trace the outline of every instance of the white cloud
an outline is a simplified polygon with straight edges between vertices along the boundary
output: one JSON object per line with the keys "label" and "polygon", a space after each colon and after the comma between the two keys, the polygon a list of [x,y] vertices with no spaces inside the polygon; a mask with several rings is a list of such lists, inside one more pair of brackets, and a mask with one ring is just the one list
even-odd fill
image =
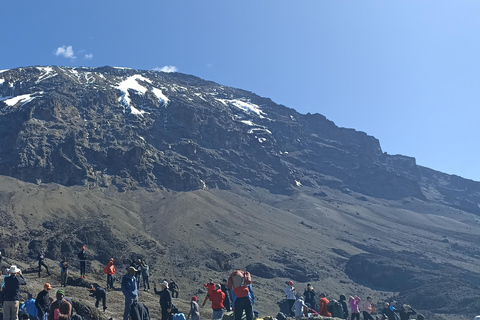
{"label": "white cloud", "polygon": [[60,56],[60,55],[66,58],[75,59],[76,57],[74,53],[73,48],[72,46],[63,46],[57,48],[55,54],[56,56]]}
{"label": "white cloud", "polygon": [[89,60],[93,59],[93,54],[89,53],[91,54],[85,54],[85,59]]}
{"label": "white cloud", "polygon": [[152,70],[157,71],[159,71],[169,73],[176,72],[178,71],[177,67],[173,66],[166,66],[162,67],[157,67]]}

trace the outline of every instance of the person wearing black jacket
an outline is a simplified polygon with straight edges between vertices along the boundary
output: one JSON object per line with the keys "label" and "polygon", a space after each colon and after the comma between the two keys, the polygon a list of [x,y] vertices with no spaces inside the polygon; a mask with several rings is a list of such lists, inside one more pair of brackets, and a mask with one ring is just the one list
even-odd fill
{"label": "person wearing black jacket", "polygon": [[410,305],[408,305],[404,304],[402,309],[399,311],[400,319],[401,320],[409,320],[411,315],[415,315],[416,313],[416,311],[412,309]]}
{"label": "person wearing black jacket", "polygon": [[317,311],[316,303],[315,299],[316,293],[313,288],[311,284],[309,283],[304,291],[303,295],[305,299],[304,300],[305,304],[310,304],[310,308]]}
{"label": "person wearing black jacket", "polygon": [[87,259],[86,250],[85,246],[83,246],[81,251],[78,253],[78,257],[80,262],[80,270],[81,278],[84,279],[86,278],[85,273],[86,275],[86,261]]}
{"label": "person wearing black jacket", "polygon": [[10,275],[4,279],[3,296],[4,300],[3,305],[3,320],[17,320],[18,318],[19,303],[20,297],[20,285],[26,285],[26,282],[22,275],[21,271],[16,265],[12,265],[8,271]]}
{"label": "person wearing black jacket", "polygon": [[107,308],[106,302],[106,298],[107,290],[97,285],[91,285],[90,291],[91,295],[91,296],[96,298],[95,307],[98,308],[100,300],[102,301],[103,309],[104,313]]}
{"label": "person wearing black jacket", "polygon": [[343,310],[343,319],[347,319],[349,314],[349,310],[346,301],[346,296],[343,294],[342,293],[339,297],[339,302],[341,303]]}
{"label": "person wearing black jacket", "polygon": [[45,256],[43,251],[40,251],[38,257],[37,256],[38,264],[38,277],[41,277],[41,270],[42,266],[46,269],[47,273],[47,275],[51,275],[50,274],[48,267],[44,262]]}
{"label": "person wearing black jacket", "polygon": [[221,288],[222,292],[224,292],[225,296],[224,302],[224,306],[225,308],[228,312],[231,311],[231,306],[230,291],[227,286],[227,279],[223,279],[222,281]]}
{"label": "person wearing black jacket", "polygon": [[52,288],[52,287],[49,283],[45,283],[44,288],[41,292],[39,292],[36,298],[35,304],[37,308],[38,314],[38,318],[41,320],[47,320],[48,318],[49,304],[49,292]]}
{"label": "person wearing black jacket", "polygon": [[150,317],[148,307],[147,307],[142,303],[137,300],[135,300],[131,306],[130,313],[131,319],[134,320],[150,320]]}
{"label": "person wearing black jacket", "polygon": [[161,320],[169,320],[171,314],[172,304],[172,299],[170,293],[168,289],[168,282],[164,280],[161,284],[162,291],[157,291],[156,284],[154,284],[154,293],[160,295],[160,299],[159,301],[162,311],[161,309],[162,316]]}

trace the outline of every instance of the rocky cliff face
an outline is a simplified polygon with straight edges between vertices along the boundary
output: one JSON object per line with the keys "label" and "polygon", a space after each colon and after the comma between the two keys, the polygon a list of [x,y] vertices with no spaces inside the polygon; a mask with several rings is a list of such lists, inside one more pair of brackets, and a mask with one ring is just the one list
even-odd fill
{"label": "rocky cliff face", "polygon": [[228,189],[233,184],[243,183],[264,188],[275,193],[288,194],[302,186],[315,187],[324,185],[346,191],[350,190],[374,197],[393,199],[413,197],[425,200],[434,198],[454,207],[480,214],[480,183],[445,174],[416,166],[414,158],[388,155],[382,152],[378,140],[362,132],[338,127],[319,113],[304,115],[249,92],[223,86],[188,75],[106,67],[97,68],[31,67],[3,71],[0,75],[0,148],[2,152],[0,160],[0,173],[30,182],[55,182],[64,185],[114,185],[123,190],[140,187],[179,190],[192,190],[200,188],[215,188]]}

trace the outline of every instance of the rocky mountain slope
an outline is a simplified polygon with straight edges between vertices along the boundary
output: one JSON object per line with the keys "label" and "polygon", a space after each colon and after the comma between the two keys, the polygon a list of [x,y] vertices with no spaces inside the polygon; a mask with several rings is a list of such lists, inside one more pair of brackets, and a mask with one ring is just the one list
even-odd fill
{"label": "rocky mountain slope", "polygon": [[29,263],[39,248],[45,248],[51,260],[67,254],[74,262],[77,248],[86,243],[92,257],[91,272],[101,273],[102,264],[113,256],[124,265],[132,258],[141,257],[150,260],[156,280],[168,277],[177,278],[185,298],[202,290],[202,283],[211,277],[224,278],[234,266],[250,270],[255,277],[259,311],[275,314],[282,302],[284,280],[293,278],[301,289],[307,281],[333,297],[341,293],[371,294],[378,300],[394,296],[432,314],[430,318],[448,318],[451,313],[470,315],[479,310],[478,288],[480,284],[478,239],[480,207],[480,183],[417,166],[414,158],[383,153],[378,140],[362,132],[339,127],[319,114],[304,115],[249,92],[223,86],[188,75],[107,67],[97,68],[33,67],[0,71],[0,174],[4,176],[0,182],[1,249],[7,256]]}

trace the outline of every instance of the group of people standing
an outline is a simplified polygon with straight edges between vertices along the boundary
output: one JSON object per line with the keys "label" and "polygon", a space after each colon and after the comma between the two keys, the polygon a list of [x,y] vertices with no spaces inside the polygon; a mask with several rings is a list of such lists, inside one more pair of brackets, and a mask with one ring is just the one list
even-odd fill
{"label": "group of people standing", "polygon": [[290,315],[296,317],[297,319],[308,316],[309,314],[314,316],[320,314],[321,316],[334,317],[345,319],[358,320],[360,320],[360,314],[364,320],[376,320],[380,319],[385,320],[409,320],[411,315],[417,315],[416,320],[424,320],[424,316],[418,313],[409,305],[404,304],[400,310],[395,308],[395,301],[386,302],[381,313],[377,312],[375,304],[372,301],[372,297],[368,296],[364,301],[359,297],[355,295],[348,298],[348,305],[346,296],[342,294],[339,296],[339,300],[332,299],[328,299],[325,293],[320,293],[318,300],[318,307],[316,301],[316,293],[311,284],[308,284],[302,295],[297,294],[293,281],[288,281],[286,284],[285,293]]}
{"label": "group of people standing", "polygon": [[1,290],[3,301],[3,320],[18,320],[18,313],[19,309],[25,314],[29,315],[29,319],[36,320],[69,320],[72,314],[72,301],[65,297],[65,291],[62,289],[57,290],[55,300],[49,297],[49,291],[53,288],[49,283],[45,283],[42,291],[40,291],[35,300],[29,292],[27,301],[20,306],[20,286],[26,285],[26,281],[23,276],[21,270],[13,264],[7,271],[8,275],[4,278],[1,286]]}

